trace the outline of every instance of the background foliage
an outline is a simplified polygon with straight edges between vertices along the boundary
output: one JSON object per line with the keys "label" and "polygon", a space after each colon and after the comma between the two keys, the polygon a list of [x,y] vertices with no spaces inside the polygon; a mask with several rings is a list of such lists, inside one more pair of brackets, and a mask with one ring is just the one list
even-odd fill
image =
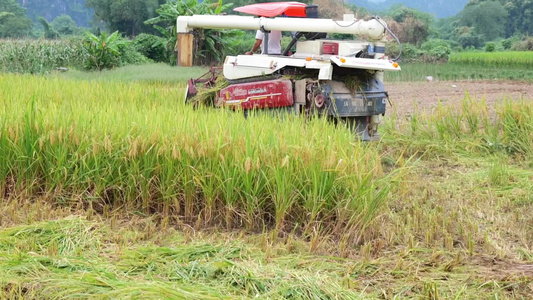
{"label": "background foliage", "polygon": [[[450,2],[418,0],[403,4],[398,0],[387,0],[378,4],[374,1],[358,1],[357,5],[339,0],[307,0],[303,2],[318,4],[321,17],[332,18],[341,18],[343,13],[353,13],[359,18],[367,19],[376,14],[380,15],[398,36],[403,44],[403,61],[446,62],[451,53],[476,50],[488,52],[515,51],[532,51],[533,39],[529,37],[533,27],[533,0],[454,0]],[[75,36],[89,36],[84,33],[88,31],[98,37],[104,32],[113,32],[132,41],[127,47],[120,47],[127,57],[116,60],[113,66],[118,66],[130,61],[137,63],[148,60],[175,64],[176,52],[176,19],[179,15],[232,13],[231,8],[254,3],[250,0],[223,1],[175,0],[85,0],[65,1],[51,0],[0,0],[0,38],[31,38],[62,39]],[[216,65],[227,55],[242,54],[250,49],[254,41],[253,32],[232,30],[196,30],[195,65]],[[436,16],[450,15],[450,11],[435,13],[443,8],[444,4],[464,9],[450,17],[438,20]],[[399,52],[399,46],[389,42],[387,53],[395,57]],[[49,70],[48,63],[42,63],[43,67],[31,68],[28,72],[39,70]],[[331,35],[332,38],[353,38],[348,35]],[[13,63],[2,69],[13,69]],[[53,43],[42,46],[59,45],[63,43]],[[83,61],[88,57],[81,57],[76,61]],[[34,61],[29,61],[24,65],[33,65]],[[22,46],[26,43],[16,43]]]}
{"label": "background foliage", "polygon": [[0,38],[4,38],[9,37],[13,38],[16,37],[23,37],[29,35],[31,28],[31,21],[26,15],[26,10],[19,5],[16,0],[0,0]]}

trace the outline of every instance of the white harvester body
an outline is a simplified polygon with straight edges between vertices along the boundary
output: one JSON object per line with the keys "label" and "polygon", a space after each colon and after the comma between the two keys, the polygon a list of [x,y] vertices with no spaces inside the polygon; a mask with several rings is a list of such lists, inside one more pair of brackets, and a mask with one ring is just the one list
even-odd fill
{"label": "white harvester body", "polygon": [[[385,110],[387,94],[383,86],[383,72],[402,70],[396,62],[388,59],[385,54],[385,46],[390,32],[383,21],[377,17],[370,20],[355,20],[353,15],[346,15],[343,21],[312,18],[266,18],[262,17],[196,15],[178,17],[177,24],[179,50],[178,55],[179,65],[192,66],[193,34],[194,28],[213,29],[227,29],[260,30],[266,33],[275,30],[303,34],[296,36],[290,46],[283,52],[287,55],[239,55],[226,57],[223,66],[223,75],[231,85],[225,90],[220,92],[215,106],[231,106],[240,105],[244,110],[283,107],[290,107],[297,112],[318,112],[344,121],[364,139],[375,139],[377,135],[377,127]],[[324,38],[308,38],[307,33],[322,33],[321,37],[333,33],[357,35],[361,40],[335,40]],[[286,54],[295,43],[296,49],[294,53]],[[252,94],[264,90],[264,96]],[[289,80],[286,76],[298,75]],[[251,92],[246,97],[243,91]],[[309,39],[298,40],[304,36]],[[189,87],[196,90],[190,82]]]}

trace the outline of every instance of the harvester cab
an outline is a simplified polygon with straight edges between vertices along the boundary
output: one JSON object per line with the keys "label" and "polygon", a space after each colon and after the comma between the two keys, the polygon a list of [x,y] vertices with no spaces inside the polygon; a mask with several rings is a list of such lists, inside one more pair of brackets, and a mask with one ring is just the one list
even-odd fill
{"label": "harvester cab", "polygon": [[[266,33],[265,40],[270,30],[277,30],[295,33],[292,41],[284,50],[282,55],[242,55],[226,57],[222,69],[223,78],[227,83],[214,93],[211,103],[215,106],[246,110],[284,109],[300,114],[317,114],[326,116],[337,122],[344,122],[363,140],[374,140],[378,138],[378,127],[385,112],[388,96],[383,83],[384,71],[401,71],[398,63],[385,55],[385,47],[389,36],[396,37],[388,28],[384,21],[376,16],[368,21],[355,19],[353,15],[345,15],[342,21],[317,18],[317,7],[295,2],[276,2],[250,5],[234,9],[236,11],[255,15],[259,17],[224,15],[206,15],[180,16],[177,21],[178,35],[178,63],[182,66],[192,66],[193,36],[192,32],[195,28],[261,30]],[[198,83],[202,83],[204,87],[213,87],[219,75],[216,68],[201,78],[189,80],[187,100],[196,96],[199,90]],[[338,40],[326,38],[328,33],[352,34],[358,36],[358,40]],[[291,49],[296,45],[296,52],[291,55]]]}

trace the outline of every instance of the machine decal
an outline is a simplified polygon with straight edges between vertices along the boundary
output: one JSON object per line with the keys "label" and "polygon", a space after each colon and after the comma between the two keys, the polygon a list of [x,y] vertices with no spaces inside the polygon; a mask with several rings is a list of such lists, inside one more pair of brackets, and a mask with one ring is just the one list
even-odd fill
{"label": "machine decal", "polygon": [[238,84],[239,85],[231,85],[221,90],[219,93],[217,105],[220,106],[226,106],[235,108],[240,106],[243,109],[270,108],[283,107],[292,106],[294,102],[293,98],[292,81],[287,79],[283,80],[277,80],[261,81]]}
{"label": "machine decal", "polygon": [[256,88],[258,89],[254,89],[248,90],[248,93],[249,95],[254,94],[264,93],[267,92],[266,88]]}

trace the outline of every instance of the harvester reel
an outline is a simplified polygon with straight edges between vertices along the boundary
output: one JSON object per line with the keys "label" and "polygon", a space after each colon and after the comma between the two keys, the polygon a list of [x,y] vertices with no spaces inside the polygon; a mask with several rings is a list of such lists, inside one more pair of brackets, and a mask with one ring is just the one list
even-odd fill
{"label": "harvester reel", "polygon": [[324,106],[325,102],[325,97],[321,94],[319,94],[315,96],[314,101],[317,108],[322,108]]}
{"label": "harvester reel", "polygon": [[319,85],[317,81],[309,81],[306,86],[306,109],[305,109],[307,114],[311,114],[324,108],[326,100]]}
{"label": "harvester reel", "polygon": [[216,67],[212,67],[209,71],[199,77],[195,79],[189,79],[187,85],[185,92],[185,103],[189,103],[193,97],[197,95],[199,88],[204,89],[212,88],[216,85],[216,81],[218,77],[218,72],[221,68]]}

